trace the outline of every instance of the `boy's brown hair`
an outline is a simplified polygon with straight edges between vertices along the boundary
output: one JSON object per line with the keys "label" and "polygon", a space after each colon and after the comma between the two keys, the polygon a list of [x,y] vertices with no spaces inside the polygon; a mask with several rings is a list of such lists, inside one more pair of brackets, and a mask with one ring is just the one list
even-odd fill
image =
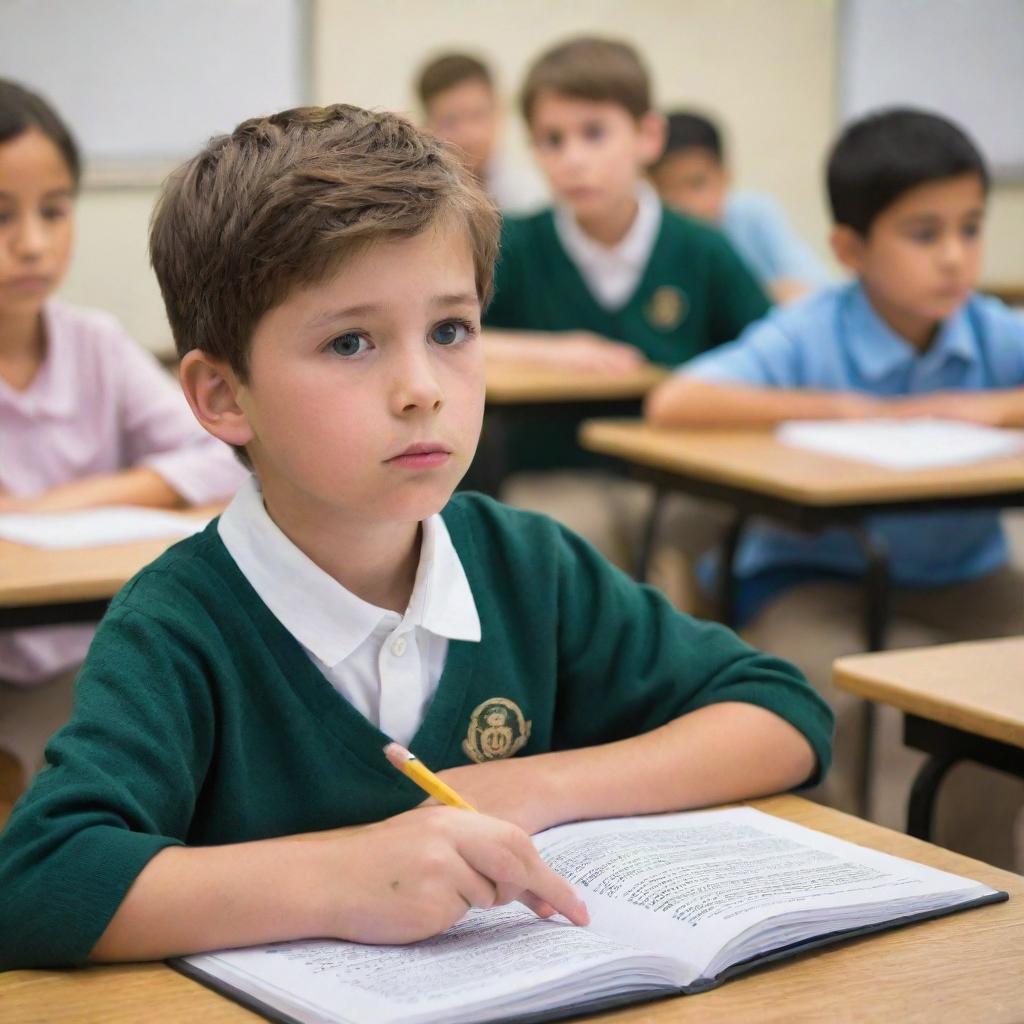
{"label": "boy's brown hair", "polygon": [[480,80],[488,87],[493,89],[493,80],[488,67],[480,60],[470,55],[459,53],[448,53],[440,56],[426,64],[420,73],[417,85],[418,94],[422,106],[426,111],[434,97],[447,90],[468,80]]}
{"label": "boy's brown hair", "polygon": [[337,270],[346,258],[377,241],[412,237],[435,224],[452,219],[464,225],[472,246],[477,291],[483,306],[490,297],[500,226],[498,211],[446,145],[393,113],[372,112],[350,105],[293,109],[243,122],[231,134],[213,138],[200,153],[173,173],[165,184],[150,226],[150,251],[179,356],[197,348],[227,362],[243,381],[247,379],[249,347],[257,322],[297,287],[318,283]]}
{"label": "boy's brown hair", "polygon": [[646,68],[636,51],[626,43],[597,37],[578,37],[548,50],[537,59],[528,71],[520,96],[521,111],[527,123],[531,123],[535,103],[542,93],[548,92],[579,99],[615,103],[623,107],[637,120],[652,109],[650,82]]}

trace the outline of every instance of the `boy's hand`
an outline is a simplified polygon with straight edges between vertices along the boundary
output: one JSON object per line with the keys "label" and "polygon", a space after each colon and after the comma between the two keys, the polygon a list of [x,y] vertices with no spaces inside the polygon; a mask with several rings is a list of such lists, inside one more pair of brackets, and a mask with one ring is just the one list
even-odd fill
{"label": "boy's hand", "polygon": [[516,355],[498,353],[496,357],[530,362],[538,365],[574,371],[613,374],[633,371],[648,362],[640,350],[629,344],[611,340],[587,331],[567,331],[536,336],[515,349]]}
{"label": "boy's hand", "polygon": [[524,830],[486,815],[444,807],[424,807],[323,842],[321,887],[323,911],[323,934],[364,943],[406,943],[436,935],[460,920],[471,907],[487,908],[521,900],[544,918],[559,912],[577,925],[590,923],[587,910],[571,885],[543,862]]}
{"label": "boy's hand", "polygon": [[893,401],[891,414],[897,418],[916,418],[927,417],[959,420],[976,424],[995,427],[1004,425],[1005,418],[1003,404],[998,395],[954,392],[939,392]]}

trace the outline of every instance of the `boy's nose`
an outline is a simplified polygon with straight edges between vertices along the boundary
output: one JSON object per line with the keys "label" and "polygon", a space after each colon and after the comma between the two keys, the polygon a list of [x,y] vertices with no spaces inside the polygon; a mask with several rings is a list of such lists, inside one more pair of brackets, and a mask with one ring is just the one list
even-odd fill
{"label": "boy's nose", "polygon": [[429,355],[420,342],[421,352],[412,353],[398,360],[395,371],[392,393],[393,410],[400,415],[418,411],[438,411],[443,403],[443,393],[430,359]]}
{"label": "boy's nose", "polygon": [[31,259],[40,257],[47,250],[49,235],[41,218],[28,214],[19,219],[15,236],[15,252],[21,259]]}

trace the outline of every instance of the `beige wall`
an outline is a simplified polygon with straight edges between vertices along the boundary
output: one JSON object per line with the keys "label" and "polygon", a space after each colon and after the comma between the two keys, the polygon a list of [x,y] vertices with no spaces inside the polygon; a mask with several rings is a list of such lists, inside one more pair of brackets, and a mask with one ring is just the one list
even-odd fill
{"label": "beige wall", "polygon": [[[660,105],[693,104],[717,115],[726,124],[737,185],[775,192],[804,236],[825,256],[828,221],[821,188],[822,158],[834,129],[836,45],[836,2],[830,0],[561,0],[313,0],[312,45],[313,100],[414,110],[411,80],[425,56],[449,47],[469,48],[492,62],[510,99],[508,125],[509,147],[516,161],[529,160],[522,129],[510,100],[526,66],[539,49],[571,34],[585,31],[617,35],[631,40],[649,60]],[[78,255],[63,293],[72,300],[116,311],[136,337],[152,348],[166,347],[170,343],[157,289],[145,257],[146,228],[154,189],[87,191],[80,203]],[[993,280],[1024,279],[1024,186],[1000,187],[992,199],[986,276]]]}

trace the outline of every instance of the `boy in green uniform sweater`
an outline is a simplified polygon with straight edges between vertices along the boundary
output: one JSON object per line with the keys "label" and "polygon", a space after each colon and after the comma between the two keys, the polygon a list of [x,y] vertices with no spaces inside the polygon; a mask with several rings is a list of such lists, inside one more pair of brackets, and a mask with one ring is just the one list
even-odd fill
{"label": "boy in green uniform sweater", "polygon": [[[664,207],[644,175],[664,147],[665,119],[653,109],[648,73],[634,50],[622,42],[584,37],[561,45],[540,56],[528,73],[520,100],[537,160],[548,181],[556,205],[528,218],[505,220],[493,302],[485,314],[489,352],[497,357],[538,362],[571,372],[593,370],[617,373],[647,361],[674,367],[733,337],[769,310],[769,301],[744,263],[716,229]],[[577,471],[599,465],[580,450],[575,438],[578,419],[531,423],[510,438],[509,469],[527,473],[512,481],[504,496],[514,504],[549,512],[585,534],[609,557],[624,566],[642,515],[646,491]],[[534,472],[557,468],[577,470],[554,477]]]}
{"label": "boy in green uniform sweater", "polygon": [[[539,860],[527,834],[569,820],[664,811],[740,799],[818,780],[828,763],[831,713],[792,666],[751,649],[721,626],[700,624],[674,611],[657,592],[630,582],[581,540],[546,518],[508,509],[476,494],[451,495],[475,451],[485,394],[479,314],[489,295],[499,225],[495,209],[445,148],[395,115],[339,106],[294,110],[250,121],[212,143],[169,179],[152,226],[152,256],[182,361],[181,379],[194,413],[208,431],[237,448],[256,474],[220,519],[140,572],[113,601],[79,679],[73,718],[47,747],[47,764],[16,809],[0,841],[0,969],[156,957],[318,935],[370,942],[406,942],[441,932],[471,908],[522,899],[541,915],[588,921],[580,896]],[[484,813],[422,805],[422,793],[382,757],[389,737],[406,744]]]}

